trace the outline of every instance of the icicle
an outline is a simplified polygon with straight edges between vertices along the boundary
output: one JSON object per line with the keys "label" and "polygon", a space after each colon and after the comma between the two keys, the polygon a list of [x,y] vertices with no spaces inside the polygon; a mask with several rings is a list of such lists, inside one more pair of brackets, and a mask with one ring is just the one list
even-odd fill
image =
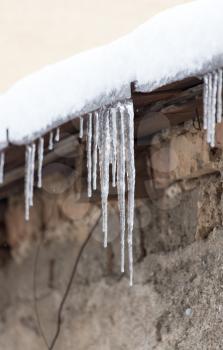
{"label": "icicle", "polygon": [[39,140],[38,147],[38,178],[37,187],[40,188],[42,187],[42,172],[43,162],[44,146],[44,139],[42,136]]}
{"label": "icicle", "polygon": [[5,154],[6,153],[2,152],[0,154],[0,184],[3,184],[4,178],[4,174],[5,158]]}
{"label": "icicle", "polygon": [[117,138],[118,136],[117,159],[117,183],[118,199],[120,215],[120,223],[121,245],[121,272],[124,272],[125,268],[125,140],[124,117],[124,110],[123,106],[119,106],[119,110],[120,116],[118,119],[118,133]]}
{"label": "icicle", "polygon": [[223,73],[223,69],[218,69],[220,70],[215,71],[204,76],[203,98],[204,120],[204,129],[207,130],[207,141],[213,148],[215,145],[215,137],[216,123],[220,123],[222,119],[222,93]]}
{"label": "icicle", "polygon": [[30,195],[29,202],[30,206],[33,206],[33,199],[34,185],[34,181],[35,165],[35,158],[36,146],[34,142],[31,147],[31,162],[30,179]]}
{"label": "icicle", "polygon": [[60,128],[59,127],[56,129],[55,142],[59,142],[60,140]]}
{"label": "icicle", "polygon": [[102,192],[102,200],[103,218],[103,222],[104,242],[104,246],[106,249],[108,240],[107,229],[107,205],[109,189],[109,163],[110,147],[110,143],[109,122],[109,111],[106,111],[103,116],[103,128],[102,132],[103,134],[103,147],[102,151],[103,163],[102,165],[103,169],[103,177],[102,181],[103,185]]}
{"label": "icicle", "polygon": [[96,190],[97,186],[97,163],[98,145],[99,128],[98,113],[99,112],[95,112],[94,115],[94,138],[93,155],[93,189]]}
{"label": "icicle", "polygon": [[212,125],[211,121],[212,117],[212,97],[213,93],[212,92],[213,88],[212,79],[212,74],[209,73],[208,76],[208,93],[207,110],[207,141],[210,145],[211,141],[211,140],[212,128],[211,130]]}
{"label": "icicle", "polygon": [[29,216],[30,198],[30,189],[31,171],[31,146],[27,145],[29,146],[26,146],[26,154],[25,173],[25,220],[27,221],[29,220]]}
{"label": "icicle", "polygon": [[207,130],[208,122],[208,78],[209,80],[208,75],[206,75],[204,76],[203,91],[203,105],[204,121],[204,130]]}
{"label": "icicle", "polygon": [[53,133],[51,130],[49,137],[49,144],[48,148],[50,151],[53,150],[53,145],[54,147],[53,142]]}
{"label": "icicle", "polygon": [[80,123],[79,136],[79,138],[83,138],[83,117],[80,117],[79,119]]}
{"label": "icicle", "polygon": [[87,159],[88,177],[88,197],[91,197],[92,195],[92,114],[90,113],[88,117],[87,134]]}
{"label": "icicle", "polygon": [[116,185],[116,175],[117,157],[117,119],[116,110],[117,109],[113,108],[111,110],[111,146],[112,164],[112,186],[115,187]]}
{"label": "icicle", "polygon": [[127,172],[128,192],[128,210],[127,214],[128,232],[128,246],[129,264],[130,282],[130,286],[134,285],[133,284],[133,236],[134,214],[134,208],[135,186],[135,171],[134,148],[134,112],[132,103],[128,103],[126,106],[127,118],[125,118],[126,140],[127,153],[127,157],[128,161],[126,163]]}
{"label": "icicle", "polygon": [[212,98],[211,115],[211,147],[215,147],[215,139],[216,121],[216,116],[217,112],[216,108],[217,98],[217,86],[218,81],[217,79],[218,77],[216,72],[214,72],[213,75],[213,80],[212,95],[211,100]]}
{"label": "icicle", "polygon": [[99,147],[99,165],[100,171],[101,193],[102,215],[102,230],[104,234],[104,246],[106,249],[108,240],[107,229],[107,205],[109,189],[109,166],[110,144],[109,121],[109,110],[101,110],[99,114],[99,129],[100,131],[98,143]]}
{"label": "icicle", "polygon": [[218,80],[217,97],[217,122],[220,123],[221,123],[222,119],[222,85],[223,81],[222,80],[223,70],[221,69],[219,69],[218,72]]}

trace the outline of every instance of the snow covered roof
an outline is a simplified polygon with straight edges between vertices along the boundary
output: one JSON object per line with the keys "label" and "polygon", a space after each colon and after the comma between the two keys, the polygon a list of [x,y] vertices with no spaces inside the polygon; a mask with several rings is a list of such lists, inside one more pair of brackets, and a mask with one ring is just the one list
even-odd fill
{"label": "snow covered roof", "polygon": [[97,109],[104,105],[131,98],[131,91],[130,84],[134,81],[137,91],[151,91],[166,84],[192,76],[201,76],[215,69],[223,66],[223,23],[222,19],[223,5],[223,0],[198,0],[193,2],[170,9],[154,17],[131,33],[108,45],[78,54],[62,62],[48,66],[16,83],[13,87],[0,97],[0,144],[3,149],[7,144],[7,140],[15,144],[21,144],[29,142],[53,128],[72,118]]}

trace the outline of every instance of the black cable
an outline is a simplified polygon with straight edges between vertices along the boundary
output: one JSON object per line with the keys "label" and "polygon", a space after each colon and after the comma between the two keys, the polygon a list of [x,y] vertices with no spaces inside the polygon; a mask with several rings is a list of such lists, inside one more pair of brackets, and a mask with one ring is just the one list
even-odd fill
{"label": "black cable", "polygon": [[41,325],[40,317],[37,304],[37,297],[36,292],[37,288],[36,284],[37,268],[39,256],[40,255],[41,241],[39,245],[38,245],[35,257],[34,264],[34,269],[33,284],[34,302],[34,309],[36,317],[37,323],[40,333],[41,336],[45,344],[47,349],[49,349],[48,341],[47,340]]}
{"label": "black cable", "polygon": [[40,251],[40,245],[39,245],[36,256],[34,268],[34,281],[33,285],[34,291],[34,308],[38,325],[40,332],[41,335],[48,350],[53,350],[54,347],[60,334],[62,321],[62,315],[63,309],[74,279],[78,266],[80,260],[82,256],[83,252],[87,245],[91,237],[101,218],[101,215],[89,233],[86,239],[81,247],[77,257],[74,263],[70,278],[63,297],[58,310],[57,323],[57,329],[55,334],[52,340],[50,345],[49,345],[45,335],[42,328],[37,305],[36,300],[37,302],[36,293],[36,281],[37,267],[37,263]]}

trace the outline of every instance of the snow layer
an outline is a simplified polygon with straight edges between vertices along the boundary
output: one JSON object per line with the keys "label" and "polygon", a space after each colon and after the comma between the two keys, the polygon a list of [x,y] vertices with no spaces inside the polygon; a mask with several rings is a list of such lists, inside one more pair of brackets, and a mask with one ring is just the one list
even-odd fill
{"label": "snow layer", "polygon": [[188,4],[177,6],[156,16],[130,34],[108,45],[78,54],[60,63],[48,66],[16,83],[13,87],[0,97],[0,148],[7,142],[6,135],[7,128],[9,139],[12,143],[20,144],[29,142],[69,119],[94,110],[106,104],[110,104],[129,98],[131,94],[130,83],[135,81],[138,91],[149,91],[171,82],[195,75],[203,75],[210,71],[223,66],[223,23],[222,19],[223,7],[223,0],[198,0]]}

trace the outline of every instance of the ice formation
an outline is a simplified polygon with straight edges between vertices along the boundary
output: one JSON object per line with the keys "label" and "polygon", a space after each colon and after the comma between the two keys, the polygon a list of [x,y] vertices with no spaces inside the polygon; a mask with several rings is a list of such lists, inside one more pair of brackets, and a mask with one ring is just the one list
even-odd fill
{"label": "ice formation", "polygon": [[95,112],[94,115],[94,122],[93,120],[94,126],[94,132],[93,143],[94,141],[93,148],[93,190],[96,190],[97,188],[97,171],[98,153],[98,148],[99,130],[99,121],[98,112]]}
{"label": "ice formation", "polygon": [[34,181],[35,165],[35,160],[36,146],[34,142],[31,146],[31,157],[30,174],[30,181],[29,198],[29,205],[32,206],[33,206],[33,201],[34,185]]}
{"label": "ice formation", "polygon": [[88,197],[91,197],[92,195],[92,177],[91,172],[92,174],[92,156],[91,158],[92,152],[92,115],[91,112],[88,116],[87,133],[87,159],[88,177]]}
{"label": "ice formation", "polygon": [[30,216],[29,217],[30,202],[31,194],[31,190],[30,192],[31,187],[32,165],[32,148],[29,144],[27,147],[26,145],[26,158],[25,177],[25,220],[28,221]]}
{"label": "ice formation", "polygon": [[116,185],[116,177],[117,159],[117,116],[115,108],[112,108],[111,111],[111,153],[112,171],[112,186],[115,187]]}
{"label": "ice formation", "polygon": [[134,147],[134,113],[132,104],[128,104],[126,107],[127,116],[125,120],[125,124],[127,137],[127,150],[126,148],[127,156],[126,167],[127,167],[126,171],[127,175],[128,191],[128,207],[127,214],[128,236],[128,248],[129,262],[130,284],[132,287],[133,283],[133,237],[134,215],[134,209],[135,187],[135,170]]}
{"label": "ice formation", "polygon": [[[120,103],[110,108],[103,108],[88,116],[87,131],[87,157],[88,179],[88,195],[92,190],[91,184],[93,183],[93,191],[97,186],[97,169],[99,164],[101,192],[102,218],[102,229],[104,236],[104,247],[107,247],[108,241],[108,207],[109,185],[111,181],[113,187],[117,186],[118,199],[120,215],[120,229],[121,251],[121,271],[125,272],[126,217],[127,219],[128,246],[130,281],[131,286],[133,282],[133,265],[132,242],[132,238],[134,215],[135,170],[134,155],[134,119],[133,106],[131,100],[124,103]],[[111,179],[109,178],[110,164],[111,164],[112,175]],[[126,208],[126,192],[128,192],[128,204]]]}
{"label": "ice formation", "polygon": [[81,117],[79,118],[80,122],[80,127],[79,134],[79,138],[83,138],[83,117]]}
{"label": "ice formation", "polygon": [[[110,185],[117,188],[119,212],[120,218],[120,238],[121,272],[125,272],[125,247],[128,246],[128,258],[130,281],[131,286],[133,283],[133,236],[134,214],[135,180],[134,139],[134,113],[132,101],[130,99],[116,103],[108,107],[104,106],[86,116],[87,122],[86,141],[87,139],[87,165],[88,173],[87,177],[88,189],[88,196],[92,197],[92,191],[97,189],[97,175],[99,171],[101,195],[102,217],[102,229],[104,236],[104,247],[107,247],[109,238],[108,225],[108,201]],[[203,82],[203,124],[204,128],[207,132],[207,141],[211,147],[215,147],[215,138],[216,124],[222,122],[222,113],[223,109],[222,100],[223,69],[218,69],[204,75]],[[29,214],[30,208],[33,204],[33,195],[35,166],[36,144],[33,142],[26,146],[25,187],[25,219],[29,220]],[[41,135],[38,140],[38,159],[37,174],[38,178],[37,185],[38,189],[42,187],[42,172],[44,153],[44,139]],[[54,137],[54,131],[49,131],[49,142],[48,149],[53,150],[53,141],[59,142],[60,138],[60,130],[58,126]],[[0,154],[0,183],[3,182],[5,158],[3,150]],[[84,117],[80,116],[80,130],[79,137],[83,138],[83,129]]]}
{"label": "ice formation", "polygon": [[42,187],[42,170],[43,164],[44,148],[44,139],[42,136],[40,139],[39,137],[38,150],[38,178],[37,187],[40,188]]}
{"label": "ice formation", "polygon": [[120,214],[120,225],[121,247],[121,272],[124,272],[125,258],[125,202],[125,160],[125,131],[124,127],[125,125],[124,118],[125,116],[124,111],[124,107],[122,104],[118,109],[118,138],[117,161],[117,185],[118,199]]}
{"label": "ice formation", "polygon": [[54,139],[53,135],[53,131],[51,131],[49,135],[49,143],[48,148],[50,151],[53,150],[54,145],[53,140]]}
{"label": "ice formation", "polygon": [[215,138],[216,124],[221,123],[222,119],[222,94],[223,72],[222,68],[217,70],[209,73],[204,76],[203,93],[203,114],[204,112],[203,123],[204,129],[207,130],[207,141],[211,147],[215,147]]}
{"label": "ice formation", "polygon": [[59,126],[56,130],[55,138],[55,142],[59,142],[60,140],[60,129]]}
{"label": "ice formation", "polygon": [[5,158],[5,154],[6,153],[2,152],[0,154],[0,184],[3,184],[4,180],[4,174]]}

